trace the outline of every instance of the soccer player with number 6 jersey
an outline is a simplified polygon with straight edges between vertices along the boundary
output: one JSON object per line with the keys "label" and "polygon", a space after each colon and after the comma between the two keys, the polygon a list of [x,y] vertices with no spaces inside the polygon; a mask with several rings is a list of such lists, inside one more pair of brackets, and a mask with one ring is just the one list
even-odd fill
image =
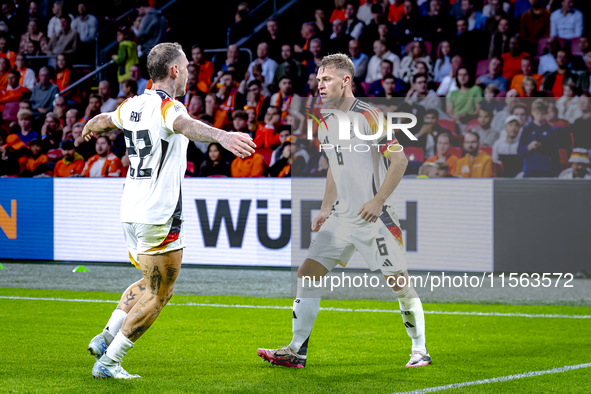
{"label": "soccer player with number 6 jersey", "polygon": [[139,95],[124,101],[114,112],[98,115],[87,123],[82,136],[88,141],[92,135],[116,129],[123,129],[130,165],[122,198],[121,219],[131,262],[142,271],[143,278],[130,286],[123,294],[120,302],[103,331],[91,340],[88,349],[96,359],[92,372],[94,378],[109,378],[124,379],[140,377],[126,372],[120,364],[126,353],[154,322],[173,294],[174,283],[180,271],[184,242],[181,184],[186,170],[186,152],[189,141],[217,142],[237,156],[243,158],[254,153],[255,144],[247,134],[236,132],[231,134],[190,118],[183,104],[174,99],[185,94],[188,75],[188,61],[180,45],[176,43],[163,43],[154,47],[148,55],[147,68],[153,83],[152,88]]}
{"label": "soccer player with number 6 jersey", "polygon": [[[298,270],[297,293],[293,306],[293,337],[290,345],[277,349],[258,349],[257,354],[265,360],[280,366],[303,368],[306,364],[310,336],[320,305],[321,280],[339,263],[347,263],[355,251],[359,251],[371,270],[381,270],[388,284],[398,297],[404,325],[412,341],[412,354],[406,367],[419,367],[431,364],[431,359],[425,344],[425,325],[422,304],[409,280],[400,226],[394,207],[393,191],[399,183],[406,169],[407,161],[402,148],[394,136],[391,140],[381,133],[385,120],[380,123],[381,112],[374,107],[355,98],[351,90],[354,68],[352,61],[344,54],[333,54],[323,58],[319,66],[317,77],[320,95],[325,106],[345,113],[350,121],[344,123],[333,112],[324,117],[324,123],[319,127],[318,136],[327,155],[330,167],[327,173],[326,189],[320,212],[312,221],[312,231],[319,231],[308,251],[307,258]],[[350,134],[348,139],[341,138],[340,126],[347,127],[343,135]],[[353,132],[355,123],[359,126],[359,130],[363,138]]]}

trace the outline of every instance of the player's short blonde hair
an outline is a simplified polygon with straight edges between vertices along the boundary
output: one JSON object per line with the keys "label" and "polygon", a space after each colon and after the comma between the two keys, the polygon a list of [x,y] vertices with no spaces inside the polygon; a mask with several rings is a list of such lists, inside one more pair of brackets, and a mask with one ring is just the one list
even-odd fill
{"label": "player's short blonde hair", "polygon": [[355,68],[353,63],[351,59],[345,54],[338,53],[326,56],[322,59],[318,67],[319,70],[323,68],[333,69],[340,73],[344,73],[352,78],[354,77]]}
{"label": "player's short blonde hair", "polygon": [[147,58],[147,70],[153,82],[158,82],[163,80],[169,75],[169,69],[175,61],[178,61],[182,53],[184,53],[181,45],[177,43],[161,43],[152,48]]}

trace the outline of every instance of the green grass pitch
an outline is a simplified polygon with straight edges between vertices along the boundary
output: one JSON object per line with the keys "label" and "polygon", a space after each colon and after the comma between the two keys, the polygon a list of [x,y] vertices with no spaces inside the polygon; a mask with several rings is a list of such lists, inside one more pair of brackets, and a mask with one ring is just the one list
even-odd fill
{"label": "green grass pitch", "polygon": [[[398,313],[321,311],[311,335],[307,368],[291,369],[270,365],[256,355],[256,348],[284,346],[291,338],[291,309],[264,309],[186,305],[181,304],[195,303],[291,306],[292,300],[236,297],[175,295],[154,324],[124,359],[123,366],[128,372],[140,374],[143,379],[124,381],[93,380],[91,373],[94,360],[86,350],[89,340],[103,328],[116,304],[38,300],[0,299],[0,393],[316,393],[395,393],[537,371],[591,362],[591,319],[426,314],[427,344],[434,364],[421,368],[405,368],[410,349],[410,342]],[[446,393],[591,393],[591,367],[577,370],[440,391]],[[424,304],[425,311],[489,312],[574,315],[591,315],[591,307],[482,305],[474,304]],[[120,294],[65,291],[0,289],[0,296],[47,298],[118,300]],[[322,301],[321,307],[364,309],[398,310],[398,302],[370,301]]]}

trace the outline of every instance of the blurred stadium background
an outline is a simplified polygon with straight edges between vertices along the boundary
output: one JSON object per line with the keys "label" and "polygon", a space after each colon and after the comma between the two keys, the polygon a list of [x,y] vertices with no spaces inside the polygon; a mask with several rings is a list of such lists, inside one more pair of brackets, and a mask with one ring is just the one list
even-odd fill
{"label": "blurred stadium background", "polygon": [[[373,1],[287,0],[200,2],[173,0],[78,2],[80,1],[3,1],[0,16],[0,293],[0,392],[221,392],[295,391],[300,392],[402,392],[425,389],[471,392],[591,392],[590,368],[591,268],[589,261],[591,114],[589,88],[591,81],[591,2],[584,0],[397,0]],[[305,371],[271,369],[255,355],[256,348],[281,345],[290,338],[293,268],[300,264],[314,235],[307,228],[323,197],[327,162],[316,141],[306,137],[308,123],[322,107],[315,81],[316,65],[325,53],[349,53],[355,64],[354,94],[388,111],[411,112],[417,116],[416,142],[398,134],[410,163],[395,194],[411,275],[480,275],[495,272],[494,288],[417,289],[425,304],[428,344],[435,364],[418,372],[405,370],[407,338],[400,328],[396,299],[383,288],[345,290],[323,301]],[[191,62],[187,96],[181,98],[191,117],[227,130],[249,132],[259,147],[255,156],[242,160],[214,144],[190,143],[183,195],[187,248],[172,304],[126,360],[126,369],[146,368],[141,383],[115,385],[92,381],[86,343],[103,325],[120,293],[141,273],[129,265],[119,218],[120,197],[129,164],[122,129],[86,143],[79,137],[84,123],[99,113],[114,110],[125,98],[140,94],[150,85],[144,62],[150,48],[162,41],[180,42]],[[553,287],[559,274],[573,274],[572,289],[561,278],[557,288],[523,286],[499,288],[499,273],[551,273]],[[342,271],[355,276],[366,273],[359,255]],[[479,138],[476,151],[466,151],[465,139]],[[166,354],[156,348],[159,339],[171,340]],[[543,149],[527,150],[535,138],[543,138]],[[89,272],[71,272],[82,264]]]}

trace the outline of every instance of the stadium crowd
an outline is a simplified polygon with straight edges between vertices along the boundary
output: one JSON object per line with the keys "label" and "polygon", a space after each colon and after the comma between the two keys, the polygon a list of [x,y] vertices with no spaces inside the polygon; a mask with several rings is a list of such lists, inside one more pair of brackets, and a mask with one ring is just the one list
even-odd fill
{"label": "stadium crowd", "polygon": [[[245,177],[325,176],[329,165],[324,154],[318,151],[319,142],[306,139],[307,120],[322,108],[316,77],[317,65],[326,53],[348,53],[355,66],[353,94],[373,103],[384,112],[411,112],[419,121],[412,129],[416,142],[400,131],[397,135],[410,162],[406,174],[417,177],[548,177],[591,179],[589,156],[591,149],[591,44],[591,0],[556,0],[335,0],[331,8],[310,8],[309,15],[301,15],[301,30],[292,33],[283,27],[281,15],[267,19],[266,28],[249,40],[256,58],[249,60],[236,44],[229,45],[225,54],[206,57],[206,39],[185,46],[190,62],[186,96],[180,98],[191,117],[226,130],[250,133],[258,147],[256,155],[237,159],[218,144],[189,143],[187,176]],[[150,86],[145,69],[145,58],[154,45],[172,39],[166,17],[154,8],[155,1],[137,0],[135,13],[122,20],[117,32],[118,52],[111,57],[117,66],[116,79],[68,88],[83,75],[73,64],[94,62],[94,41],[98,27],[98,17],[88,14],[85,1],[78,2],[66,11],[63,2],[9,1],[3,2],[0,17],[0,110],[2,117],[0,136],[0,176],[47,176],[124,177],[130,165],[122,129],[85,142],[80,136],[85,123],[98,113],[115,110],[125,99],[141,93]],[[249,3],[238,4],[235,21],[248,23]]]}

